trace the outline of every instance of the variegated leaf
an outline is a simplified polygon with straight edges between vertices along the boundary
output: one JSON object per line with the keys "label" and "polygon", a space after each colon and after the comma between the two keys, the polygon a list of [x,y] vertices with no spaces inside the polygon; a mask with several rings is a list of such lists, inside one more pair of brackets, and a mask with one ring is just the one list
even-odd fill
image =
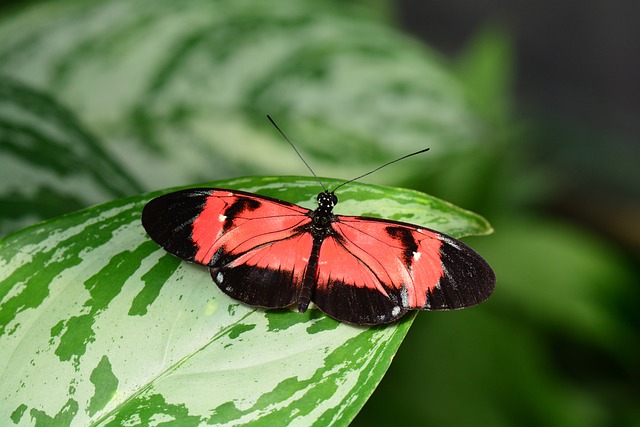
{"label": "variegated leaf", "polygon": [[[130,172],[151,189],[249,173],[301,173],[298,162],[264,117],[270,113],[305,152],[315,169],[331,175],[353,175],[420,148],[432,147],[435,158],[466,151],[477,143],[481,127],[469,107],[463,89],[437,55],[350,2],[280,0],[274,6],[258,0],[153,0],[94,2],[57,0],[29,3],[0,20],[0,71],[47,89],[75,111],[110,148],[117,151]],[[408,167],[385,176],[379,174],[374,180],[392,184],[415,168]]]}
{"label": "variegated leaf", "polygon": [[72,113],[46,95],[6,77],[0,79],[0,236],[35,222],[112,199],[140,193],[142,189],[135,179],[124,170],[107,150],[80,124]]}
{"label": "variegated leaf", "polygon": [[[304,314],[286,310],[265,310],[249,307],[228,298],[212,284],[206,269],[186,263],[164,252],[146,236],[140,222],[140,211],[151,195],[111,202],[25,229],[0,241],[0,425],[63,425],[82,426],[159,425],[168,421],[184,425],[218,424],[302,425],[346,425],[360,409],[384,374],[413,319],[412,315],[393,325],[365,328],[342,324],[313,309]],[[353,183],[340,190],[341,203],[337,213],[358,214],[395,213],[389,217],[429,226],[457,236],[490,232],[488,223],[476,215],[418,192]],[[254,191],[311,207],[319,185],[308,178],[243,178],[210,185]],[[339,181],[325,180],[328,187]]]}

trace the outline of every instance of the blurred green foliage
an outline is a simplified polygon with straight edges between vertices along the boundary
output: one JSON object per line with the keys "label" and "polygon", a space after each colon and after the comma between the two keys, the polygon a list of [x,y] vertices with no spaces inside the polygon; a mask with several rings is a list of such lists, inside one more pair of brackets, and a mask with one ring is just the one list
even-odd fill
{"label": "blurred green foliage", "polygon": [[[77,114],[127,172],[146,189],[237,174],[290,172],[303,170],[263,119],[264,113],[274,113],[284,129],[303,149],[317,173],[351,177],[390,156],[429,144],[433,149],[425,158],[379,174],[372,180],[416,188],[487,216],[497,232],[493,236],[466,240],[492,263],[499,281],[494,296],[482,306],[461,312],[420,314],[383,382],[353,425],[407,424],[472,426],[529,425],[570,426],[640,425],[638,312],[636,306],[640,298],[637,259],[584,227],[553,218],[538,208],[553,190],[555,177],[531,161],[535,123],[515,114],[512,93],[514,61],[509,35],[493,27],[479,33],[463,55],[450,62],[389,28],[381,2],[369,9],[364,1],[354,5],[282,2],[278,7],[251,9],[251,2],[187,3],[223,17],[204,22],[197,33],[173,39],[177,46],[203,45],[193,58],[178,56],[168,63],[143,56],[147,45],[127,41],[126,25],[105,35],[100,29],[101,15],[90,7],[74,9],[64,2],[53,1],[14,10],[0,26],[0,38],[10,41],[0,50],[0,71],[50,92]],[[243,54],[256,56],[247,76],[235,68]],[[140,26],[160,19],[158,11],[139,13]],[[121,84],[141,98],[112,95]],[[66,38],[67,24],[84,37]],[[46,42],[51,34],[57,35],[58,44]],[[180,28],[182,18],[178,13],[172,22]],[[216,59],[208,62],[203,52],[211,52]],[[93,27],[80,22],[90,15]],[[163,64],[162,72],[147,72]],[[372,27],[382,35],[371,38]],[[131,88],[125,83],[130,71]]]}
{"label": "blurred green foliage", "polygon": [[484,142],[478,152],[450,167],[456,172],[413,184],[460,204],[484,214],[490,219],[496,232],[487,238],[466,238],[493,266],[498,278],[496,293],[483,307],[458,313],[430,313],[417,318],[409,335],[385,378],[353,425],[398,424],[474,426],[525,425],[572,426],[636,425],[640,422],[640,363],[639,317],[636,306],[640,298],[638,270],[631,255],[581,226],[554,218],[538,209],[542,202],[554,192],[554,176],[537,167],[531,159],[533,136],[540,134],[531,122],[515,114],[511,93],[513,59],[508,35],[495,28],[488,28],[478,35],[465,54],[452,64],[452,70],[460,77],[477,112],[485,119]]}

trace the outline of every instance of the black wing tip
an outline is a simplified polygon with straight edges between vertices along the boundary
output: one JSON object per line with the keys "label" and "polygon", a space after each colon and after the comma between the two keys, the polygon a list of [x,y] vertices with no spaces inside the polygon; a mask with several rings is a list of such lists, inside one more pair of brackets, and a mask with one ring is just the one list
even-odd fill
{"label": "black wing tip", "polygon": [[443,275],[437,285],[428,292],[427,301],[423,309],[428,310],[455,310],[475,306],[487,300],[493,293],[495,289],[496,279],[495,273],[486,260],[471,248],[456,239],[455,244],[443,244],[440,250]]}
{"label": "black wing tip", "polygon": [[192,223],[199,216],[206,201],[206,197],[211,191],[207,189],[188,189],[162,195],[151,200],[142,208],[141,221],[144,229],[151,238],[168,252],[184,260],[193,261],[197,249],[192,239]]}

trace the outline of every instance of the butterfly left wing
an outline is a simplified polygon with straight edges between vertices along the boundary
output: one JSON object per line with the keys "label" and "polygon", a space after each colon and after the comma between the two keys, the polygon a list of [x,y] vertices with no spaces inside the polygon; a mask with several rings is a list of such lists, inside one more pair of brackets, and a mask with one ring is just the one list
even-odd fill
{"label": "butterfly left wing", "polygon": [[211,188],[181,190],[161,196],[150,201],[143,209],[142,224],[153,240],[170,253],[182,259],[209,267],[214,281],[223,291],[232,297],[251,305],[267,307],[287,307],[296,301],[312,244],[312,235],[300,229],[311,221],[308,215],[309,210],[287,202],[246,192]]}
{"label": "butterfly left wing", "polygon": [[320,250],[317,284],[312,300],[325,313],[340,320],[358,324],[375,324],[392,322],[411,310],[450,310],[476,305],[491,296],[495,282],[495,276],[489,265],[474,251],[462,242],[435,231],[400,222],[372,218],[337,216],[332,225],[334,232],[325,239]]}

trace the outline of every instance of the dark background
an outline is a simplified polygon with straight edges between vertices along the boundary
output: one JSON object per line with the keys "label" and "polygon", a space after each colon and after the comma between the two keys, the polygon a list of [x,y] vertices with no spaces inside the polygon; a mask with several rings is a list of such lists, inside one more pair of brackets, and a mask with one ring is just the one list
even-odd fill
{"label": "dark background", "polygon": [[534,124],[533,132],[527,136],[534,160],[556,178],[546,206],[560,215],[572,218],[623,244],[635,254],[640,254],[640,173],[637,166],[640,159],[640,2],[626,0],[556,1],[504,1],[492,0],[412,1],[396,1],[398,21],[405,29],[453,59],[485,25],[493,25],[504,29],[511,37],[514,58],[513,105],[515,114]]}

